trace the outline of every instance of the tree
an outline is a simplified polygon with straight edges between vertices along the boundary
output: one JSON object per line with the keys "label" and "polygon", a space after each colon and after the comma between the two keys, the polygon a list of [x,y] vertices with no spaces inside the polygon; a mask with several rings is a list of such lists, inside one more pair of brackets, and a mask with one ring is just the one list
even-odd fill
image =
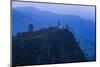
{"label": "tree", "polygon": [[69,27],[67,23],[65,26],[66,29],[69,29]]}
{"label": "tree", "polygon": [[32,32],[34,28],[33,24],[29,24],[28,27],[28,31],[31,32]]}
{"label": "tree", "polygon": [[65,28],[70,31],[74,31],[71,27],[67,26],[69,25],[67,24],[66,23]]}
{"label": "tree", "polygon": [[58,28],[60,25],[60,21],[58,19],[57,24]]}
{"label": "tree", "polygon": [[49,27],[51,27],[51,22],[49,22]]}

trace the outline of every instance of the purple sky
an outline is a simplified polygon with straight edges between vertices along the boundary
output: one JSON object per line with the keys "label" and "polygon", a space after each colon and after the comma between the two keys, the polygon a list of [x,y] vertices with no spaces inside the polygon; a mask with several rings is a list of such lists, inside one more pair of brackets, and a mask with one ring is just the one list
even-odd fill
{"label": "purple sky", "polygon": [[86,6],[82,6],[70,5],[54,4],[50,4],[42,3],[38,3],[24,2],[13,2],[12,5],[13,9],[14,8],[25,6],[29,6],[37,8],[41,10],[47,11],[59,14],[66,15],[74,15],[82,17],[80,18],[88,19],[92,21],[95,21],[95,7]]}

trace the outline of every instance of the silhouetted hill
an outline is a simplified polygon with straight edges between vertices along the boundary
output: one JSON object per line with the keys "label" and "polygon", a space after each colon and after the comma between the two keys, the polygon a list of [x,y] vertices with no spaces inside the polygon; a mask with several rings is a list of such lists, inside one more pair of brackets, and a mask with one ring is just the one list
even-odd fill
{"label": "silhouetted hill", "polygon": [[57,27],[50,27],[46,28],[31,32],[20,32],[16,34],[18,35],[14,36],[13,37],[12,49],[13,47],[12,52],[12,61],[14,66],[29,65],[45,64],[58,63],[64,63],[75,62],[79,62],[86,61],[84,54],[81,49],[80,50],[79,44],[74,36],[74,35],[71,31],[64,28],[62,29],[56,26]]}

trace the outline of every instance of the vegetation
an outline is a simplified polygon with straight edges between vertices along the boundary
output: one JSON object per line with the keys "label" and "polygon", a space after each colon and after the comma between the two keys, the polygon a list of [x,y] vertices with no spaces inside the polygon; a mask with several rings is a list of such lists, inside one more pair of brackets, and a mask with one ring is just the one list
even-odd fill
{"label": "vegetation", "polygon": [[[36,31],[33,31],[33,27],[34,28],[32,24],[31,23],[28,27],[28,31],[30,32],[18,32],[15,37],[14,35],[13,38],[12,49],[13,47],[12,52],[12,62],[13,66],[31,65],[44,64],[50,64],[54,63],[52,64],[59,63],[66,63],[86,61],[84,54],[80,48],[79,46],[79,42],[76,41],[78,40],[76,40],[74,35],[73,32],[70,31],[71,28],[66,25],[65,27],[61,28],[58,26],[49,26],[48,28],[44,28]],[[60,23],[56,23],[59,25],[60,25]]]}
{"label": "vegetation", "polygon": [[28,27],[28,31],[31,32],[32,32],[34,28],[33,24],[29,24]]}

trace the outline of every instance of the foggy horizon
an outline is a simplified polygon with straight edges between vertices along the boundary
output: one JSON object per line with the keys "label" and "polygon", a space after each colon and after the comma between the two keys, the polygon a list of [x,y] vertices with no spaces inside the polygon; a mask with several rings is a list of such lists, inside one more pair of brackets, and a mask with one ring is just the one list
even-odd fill
{"label": "foggy horizon", "polygon": [[[42,11],[45,11],[57,14],[64,15],[73,15],[78,16],[84,19],[89,20],[95,23],[95,7],[87,6],[83,6],[73,5],[65,4],[67,5],[59,4],[53,4],[41,3],[37,3],[31,2],[33,3],[29,2],[12,2],[12,6],[13,4],[12,8],[26,7],[33,7],[38,9]],[[56,9],[55,10],[55,8],[56,8]],[[51,11],[51,9],[52,9],[52,10]]]}

